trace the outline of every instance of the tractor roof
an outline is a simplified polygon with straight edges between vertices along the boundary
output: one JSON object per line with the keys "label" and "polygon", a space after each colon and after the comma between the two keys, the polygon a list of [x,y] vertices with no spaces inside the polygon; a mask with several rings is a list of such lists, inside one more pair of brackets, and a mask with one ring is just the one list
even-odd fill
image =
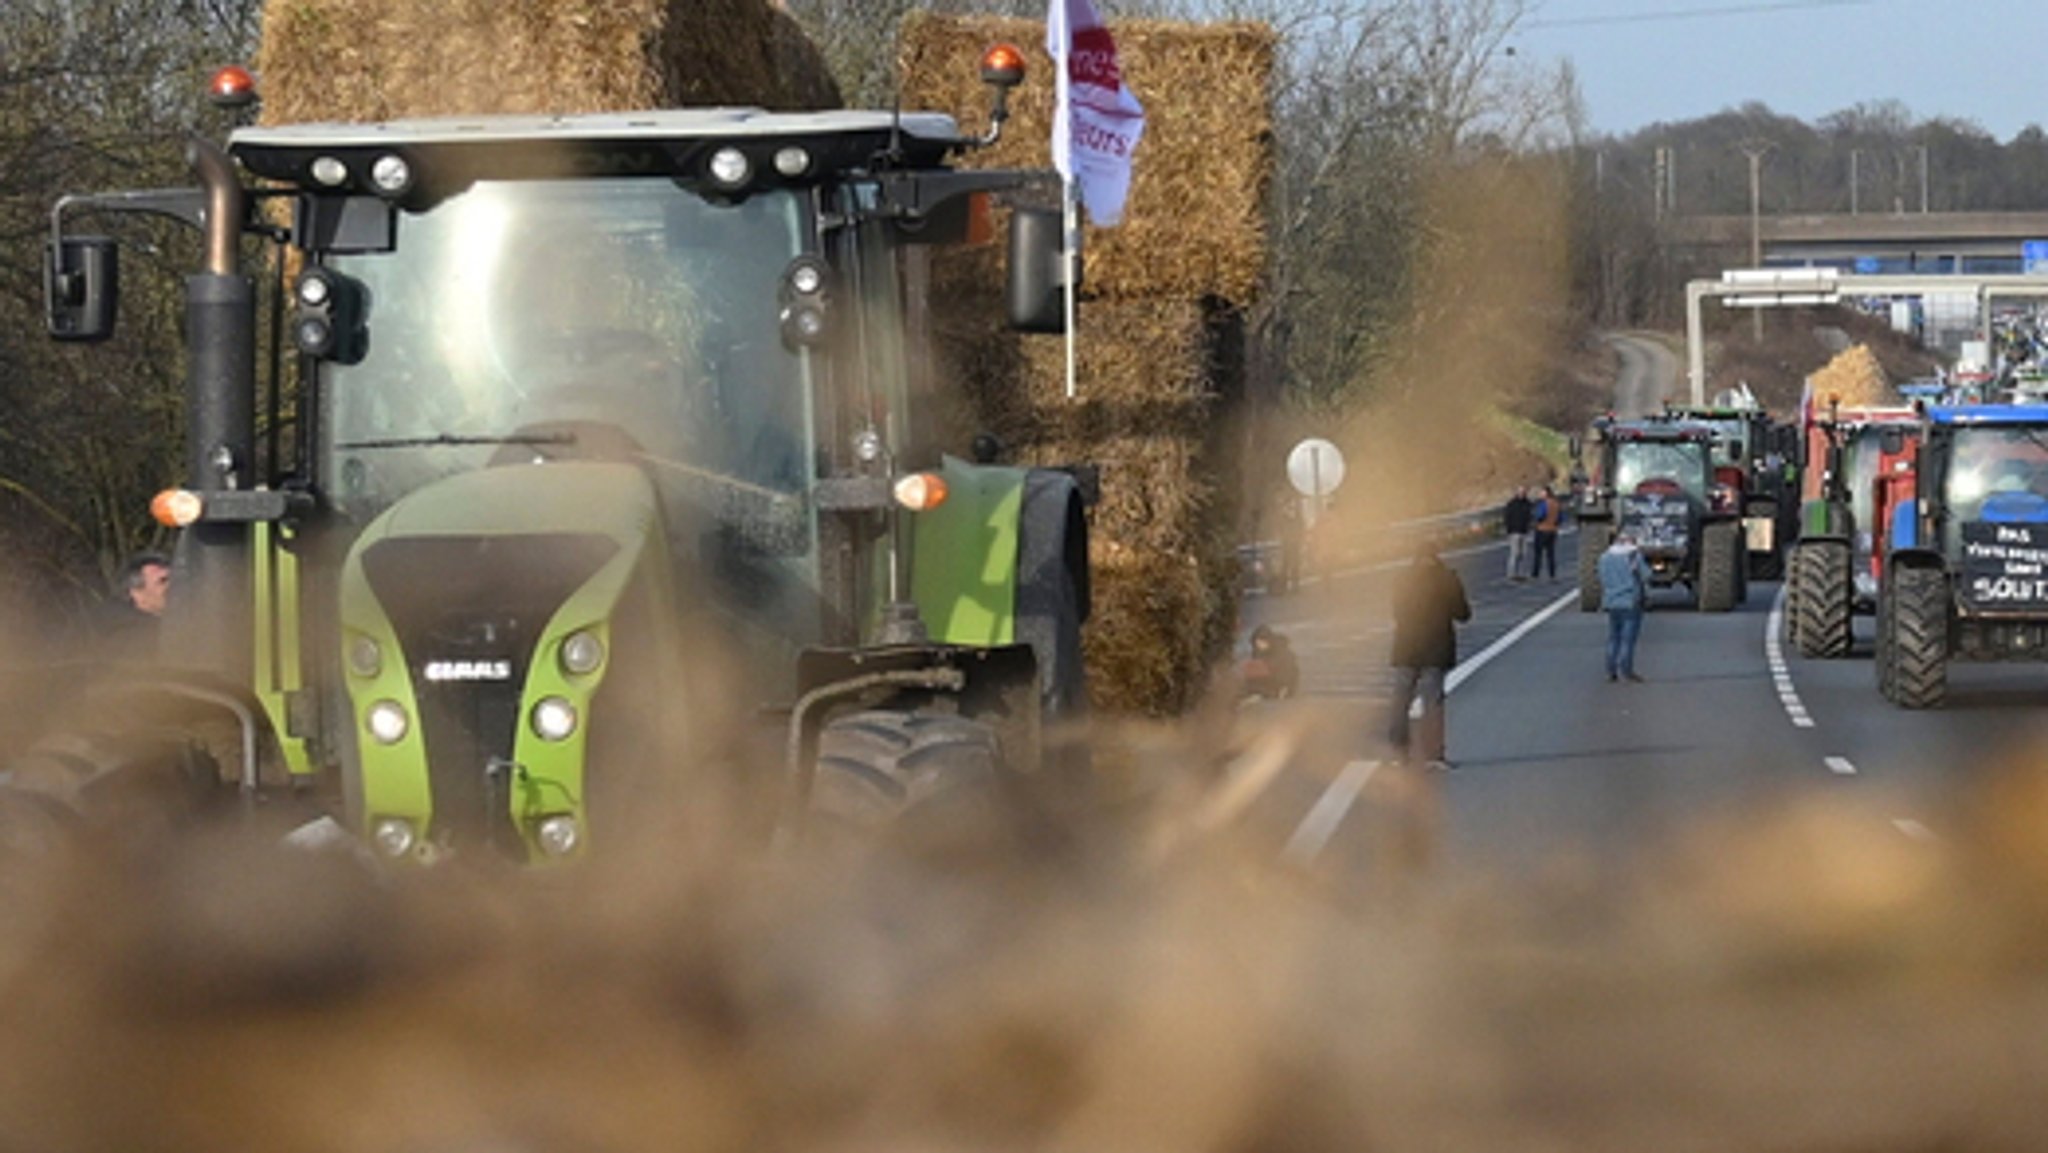
{"label": "tractor roof", "polygon": [[1715,439],[1715,430],[1707,426],[1676,421],[1652,419],[1654,420],[1616,422],[1605,427],[1605,435],[1609,440],[1619,442],[1703,442]]}
{"label": "tractor roof", "polygon": [[2048,426],[2048,404],[2011,404],[2007,405],[1976,405],[1931,407],[1926,410],[1926,416],[1933,423],[1939,425],[1972,426],[1983,425]]}
{"label": "tractor roof", "polygon": [[313,160],[332,155],[354,169],[363,160],[394,151],[426,169],[452,163],[473,171],[506,171],[512,175],[694,175],[707,152],[724,145],[775,147],[800,144],[814,154],[814,171],[833,172],[866,166],[893,146],[899,154],[896,163],[915,167],[937,165],[959,143],[959,129],[951,116],[934,113],[894,114],[882,111],[769,112],[756,108],[704,108],[569,116],[471,116],[364,123],[318,123],[237,129],[230,137],[229,150],[251,173],[272,179],[307,184]]}

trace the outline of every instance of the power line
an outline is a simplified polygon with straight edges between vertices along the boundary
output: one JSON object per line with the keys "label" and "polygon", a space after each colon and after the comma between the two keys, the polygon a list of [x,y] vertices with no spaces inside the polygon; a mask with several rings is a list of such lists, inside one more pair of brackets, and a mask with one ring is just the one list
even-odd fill
{"label": "power line", "polygon": [[1614,14],[1532,20],[1522,26],[1531,29],[1650,23],[1779,12],[1868,6],[1876,0],[1761,0],[1761,2],[1728,4],[1658,12],[1619,13]]}

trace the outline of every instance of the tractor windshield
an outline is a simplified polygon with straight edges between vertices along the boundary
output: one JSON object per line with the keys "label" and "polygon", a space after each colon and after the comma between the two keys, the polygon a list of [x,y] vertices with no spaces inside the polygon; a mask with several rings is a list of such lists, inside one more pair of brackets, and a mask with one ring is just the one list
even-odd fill
{"label": "tractor windshield", "polygon": [[1640,441],[1623,441],[1616,446],[1615,491],[1622,496],[1645,495],[1656,491],[1670,496],[1682,494],[1703,504],[1706,497],[1705,443],[1696,441]]}
{"label": "tractor windshield", "polygon": [[1951,525],[1974,521],[2048,522],[2048,426],[2024,427],[1964,427],[1953,431],[1946,474],[1944,495]]}
{"label": "tractor windshield", "polygon": [[336,510],[361,523],[425,483],[525,453],[529,460],[573,443],[604,440],[655,470],[703,486],[754,494],[801,491],[808,481],[809,413],[804,362],[780,338],[778,286],[802,236],[802,204],[792,193],[761,194],[737,204],[713,204],[665,179],[482,182],[420,214],[403,217],[396,252],[333,257],[329,265],[367,285],[367,353],[357,365],[329,365],[323,393],[324,489]]}
{"label": "tractor windshield", "polygon": [[1715,464],[1722,467],[1745,467],[1748,460],[1749,421],[1738,419],[1717,419],[1700,422],[1713,431],[1713,452]]}

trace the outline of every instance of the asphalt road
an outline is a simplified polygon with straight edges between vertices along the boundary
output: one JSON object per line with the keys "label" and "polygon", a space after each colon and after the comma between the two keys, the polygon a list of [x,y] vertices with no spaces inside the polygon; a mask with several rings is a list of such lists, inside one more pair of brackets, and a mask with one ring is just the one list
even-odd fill
{"label": "asphalt road", "polygon": [[[1616,875],[1703,818],[1766,814],[1792,796],[1839,795],[1871,802],[1870,836],[1925,839],[1964,835],[1957,810],[1988,771],[2048,740],[2048,665],[1953,665],[1947,707],[1918,713],[1897,709],[1878,696],[1869,655],[1871,622],[1862,618],[1855,654],[1838,661],[1805,660],[1773,643],[1777,583],[1752,581],[1747,604],[1726,615],[1697,612],[1682,589],[1658,594],[1637,651],[1644,684],[1609,684],[1603,672],[1604,615],[1580,613],[1575,602],[1576,536],[1560,540],[1558,581],[1509,582],[1502,572],[1505,546],[1495,541],[1448,553],[1473,602],[1475,619],[1463,628],[1450,705],[1449,747],[1456,770],[1424,779],[1435,806],[1435,860],[1451,869],[1508,877],[1559,867]],[[1345,874],[1387,859],[1385,808],[1417,793],[1417,778],[1393,765],[1385,745],[1387,600],[1400,563],[1347,572],[1288,596],[1247,601],[1244,627],[1269,622],[1292,638],[1303,668],[1303,693],[1298,701],[1247,705],[1243,720],[1252,728],[1293,723],[1308,734],[1242,820],[1287,860]],[[1645,397],[1663,368],[1635,341],[1619,340],[1624,391]]]}

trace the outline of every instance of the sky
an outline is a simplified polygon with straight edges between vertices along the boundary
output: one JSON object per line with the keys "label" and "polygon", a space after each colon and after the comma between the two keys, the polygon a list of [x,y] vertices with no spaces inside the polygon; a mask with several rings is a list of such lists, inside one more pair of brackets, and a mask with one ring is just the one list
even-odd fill
{"label": "sky", "polygon": [[1949,117],[1971,120],[2003,142],[2031,123],[2048,124],[2048,90],[2030,64],[2048,40],[2048,3],[2043,0],[1530,0],[1530,13],[1512,43],[1528,61],[1573,61],[1594,130],[1621,135],[1655,122],[1695,119],[1756,99],[1776,112],[1811,121],[1864,101],[1898,99],[1918,119]]}

